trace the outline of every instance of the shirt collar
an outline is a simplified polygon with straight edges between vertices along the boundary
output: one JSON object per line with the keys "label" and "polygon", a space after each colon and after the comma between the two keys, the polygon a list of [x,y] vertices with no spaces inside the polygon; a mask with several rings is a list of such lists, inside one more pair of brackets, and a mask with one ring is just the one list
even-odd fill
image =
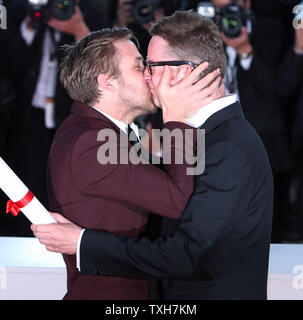
{"label": "shirt collar", "polygon": [[232,94],[216,100],[215,100],[203,107],[191,118],[187,120],[187,124],[188,124],[196,128],[198,128],[202,126],[210,116],[228,106],[235,103],[237,100],[237,96],[236,94]]}
{"label": "shirt collar", "polygon": [[[122,131],[127,134],[128,134],[128,125],[127,123],[116,119],[102,111],[93,106],[91,107],[102,114],[116,125]],[[139,130],[137,125],[134,122],[130,124],[130,126],[134,131],[138,138],[139,136]]]}

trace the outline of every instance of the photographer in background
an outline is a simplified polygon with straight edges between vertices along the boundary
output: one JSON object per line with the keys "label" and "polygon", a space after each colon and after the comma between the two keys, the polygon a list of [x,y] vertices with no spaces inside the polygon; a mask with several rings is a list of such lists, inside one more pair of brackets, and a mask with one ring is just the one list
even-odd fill
{"label": "photographer in background", "polygon": [[[272,0],[263,1],[259,0],[236,1],[232,0],[212,0],[217,11],[224,9],[227,13],[229,5],[235,5],[241,8],[241,23],[235,25],[240,28],[239,34],[230,36],[225,31],[221,33],[225,44],[227,59],[227,74],[225,83],[230,92],[237,93],[242,105],[245,117],[255,128],[261,137],[266,148],[269,156],[274,176],[275,190],[272,242],[282,242],[289,204],[289,196],[290,176],[293,166],[293,162],[284,119],[282,111],[282,106],[277,95],[277,73],[283,56],[287,32],[282,19],[284,7],[282,3]],[[222,20],[222,25],[231,23],[227,20]],[[228,28],[234,33],[234,24]]]}
{"label": "photographer in background", "polygon": [[[11,93],[7,92],[8,86],[8,81],[5,76],[4,71],[4,56],[5,58],[4,50],[0,50],[0,156],[3,152],[5,143],[5,133],[4,131],[6,115],[8,114],[8,104],[10,104],[11,97]],[[7,30],[4,30],[0,29],[0,44],[1,48],[5,48],[6,43],[8,38],[8,34]],[[1,5],[1,0],[0,3]]]}
{"label": "photographer in background", "polygon": [[140,45],[140,53],[146,58],[148,44],[150,39],[151,39],[150,30],[153,24],[164,16],[172,14],[174,10],[172,3],[172,1],[164,0],[112,0],[110,6],[110,18],[113,26],[122,27],[127,27],[131,29],[134,34],[139,41]]}
{"label": "photographer in background", "polygon": [[[0,156],[2,156],[5,150],[5,133],[3,129],[3,123],[5,118],[3,105],[2,101],[3,101],[4,92],[3,88],[4,84],[3,65],[2,67],[3,61],[3,52],[1,49],[0,54]],[[0,29],[0,45],[2,49],[4,47],[6,35],[4,30]],[[2,234],[5,229],[5,224],[4,226],[5,218],[1,213],[0,215],[0,235],[3,235]],[[5,209],[2,203],[4,203],[4,195],[0,193],[0,212],[3,212]],[[0,3],[1,5],[1,0]]]}
{"label": "photographer in background", "polygon": [[[40,2],[48,5],[37,6],[37,1],[27,0],[14,0],[10,5],[8,15],[15,25],[11,27],[13,35],[7,45],[5,63],[8,67],[9,76],[13,80],[18,100],[18,114],[17,119],[19,135],[19,143],[13,146],[18,152],[19,161],[16,172],[24,182],[44,205],[48,207],[46,183],[47,159],[53,136],[57,127],[68,114],[73,103],[58,80],[58,70],[63,52],[58,49],[63,45],[72,43],[82,38],[92,30],[98,29],[102,23],[102,15],[101,8],[93,8],[95,1],[69,1],[64,3],[65,7],[62,9],[63,1],[53,0]],[[26,227],[29,222],[21,217],[10,222],[11,229],[7,231],[8,235],[33,236]]]}
{"label": "photographer in background", "polygon": [[[10,163],[11,167],[15,170],[16,168],[17,154],[15,146],[17,141],[18,123],[15,119],[18,111],[17,107],[15,90],[9,71],[9,67],[6,60],[7,52],[6,53],[7,46],[12,36],[11,31],[12,30],[11,19],[7,19],[6,29],[0,29],[0,107],[0,156],[6,161]],[[7,199],[6,195],[2,192],[0,192],[0,236],[5,234],[8,229],[9,218],[8,220],[4,213]],[[5,6],[7,13],[7,18],[9,17],[11,0],[0,0],[1,5]]]}

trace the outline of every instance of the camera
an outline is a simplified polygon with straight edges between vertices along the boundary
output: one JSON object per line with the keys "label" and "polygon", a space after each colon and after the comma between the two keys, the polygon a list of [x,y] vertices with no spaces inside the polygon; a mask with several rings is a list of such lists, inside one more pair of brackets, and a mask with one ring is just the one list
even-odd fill
{"label": "camera", "polygon": [[68,20],[72,17],[75,12],[75,0],[28,0],[29,9],[29,13],[31,18],[31,26],[34,28],[38,28],[42,24],[46,23],[51,16],[59,20]]}
{"label": "camera", "polygon": [[219,27],[226,36],[230,38],[237,38],[241,33],[241,28],[248,25],[248,22],[251,26],[252,18],[252,13],[244,8],[238,5],[238,0],[232,0],[230,5],[223,8],[217,8],[210,2],[201,2],[198,4],[197,11],[200,14],[205,17],[213,20]]}
{"label": "camera", "polygon": [[155,11],[160,7],[161,0],[133,0],[131,1],[127,1],[123,4],[126,5],[131,5],[132,7],[132,15],[134,19],[135,22],[139,24],[144,24],[149,22],[153,20],[155,15]]}

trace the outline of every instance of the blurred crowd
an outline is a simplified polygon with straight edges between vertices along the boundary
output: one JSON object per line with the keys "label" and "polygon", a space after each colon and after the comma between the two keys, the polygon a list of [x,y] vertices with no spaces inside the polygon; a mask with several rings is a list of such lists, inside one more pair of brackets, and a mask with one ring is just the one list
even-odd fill
{"label": "blurred crowd", "polygon": [[[55,131],[69,112],[72,102],[58,79],[58,70],[63,54],[62,46],[76,41],[91,31],[106,27],[130,27],[139,41],[141,54],[145,57],[150,36],[149,29],[155,21],[178,10],[199,9],[202,1],[186,0],[153,0],[155,6],[150,16],[138,16],[134,8],[138,2],[146,0],[127,1],[123,0],[76,0],[76,10],[68,20],[59,20],[51,16],[42,23],[31,9],[28,0],[5,0],[1,2],[7,8],[8,26],[0,32],[0,155],[47,208],[46,171],[47,158]],[[226,49],[227,69],[225,84],[228,91],[237,94],[242,106],[245,117],[253,125],[263,141],[268,153],[273,171],[275,187],[275,197],[272,242],[303,242],[303,20],[296,30],[293,25],[294,18],[293,9],[301,1],[295,0],[238,0],[238,4],[247,15],[239,34],[232,37],[222,31],[222,35]],[[17,217],[5,216],[5,206],[7,199],[1,191],[0,198],[0,236],[32,236],[27,219],[22,215]],[[157,114],[137,119],[138,124],[145,128],[162,128],[161,110]],[[213,0],[212,3],[218,10],[226,8],[236,1],[228,0]]]}

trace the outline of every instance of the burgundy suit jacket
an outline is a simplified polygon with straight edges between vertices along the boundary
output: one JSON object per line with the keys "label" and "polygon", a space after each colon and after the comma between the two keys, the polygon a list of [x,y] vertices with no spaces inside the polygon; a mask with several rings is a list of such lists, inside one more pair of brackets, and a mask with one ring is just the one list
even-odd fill
{"label": "burgundy suit jacket", "polygon": [[[102,165],[98,162],[97,155],[100,147],[106,143],[98,140],[99,130],[112,129],[118,139],[118,148],[121,141],[120,129],[112,122],[96,110],[79,102],[75,102],[70,115],[58,129],[53,142],[49,157],[48,170],[48,184],[49,202],[51,211],[59,212],[75,223],[85,228],[108,231],[119,235],[138,236],[145,228],[149,212],[176,219],[180,217],[193,190],[193,176],[185,175],[186,165],[165,165],[165,172],[148,163],[135,165],[130,162],[125,164],[106,164]],[[64,255],[64,259],[67,269],[67,293],[64,299],[148,299],[149,281],[107,276],[93,276],[81,275],[76,268],[76,257],[69,255]],[[164,126],[170,130],[177,128],[184,130],[189,126],[176,122],[170,122]],[[130,150],[131,144],[127,142],[126,146]]]}

